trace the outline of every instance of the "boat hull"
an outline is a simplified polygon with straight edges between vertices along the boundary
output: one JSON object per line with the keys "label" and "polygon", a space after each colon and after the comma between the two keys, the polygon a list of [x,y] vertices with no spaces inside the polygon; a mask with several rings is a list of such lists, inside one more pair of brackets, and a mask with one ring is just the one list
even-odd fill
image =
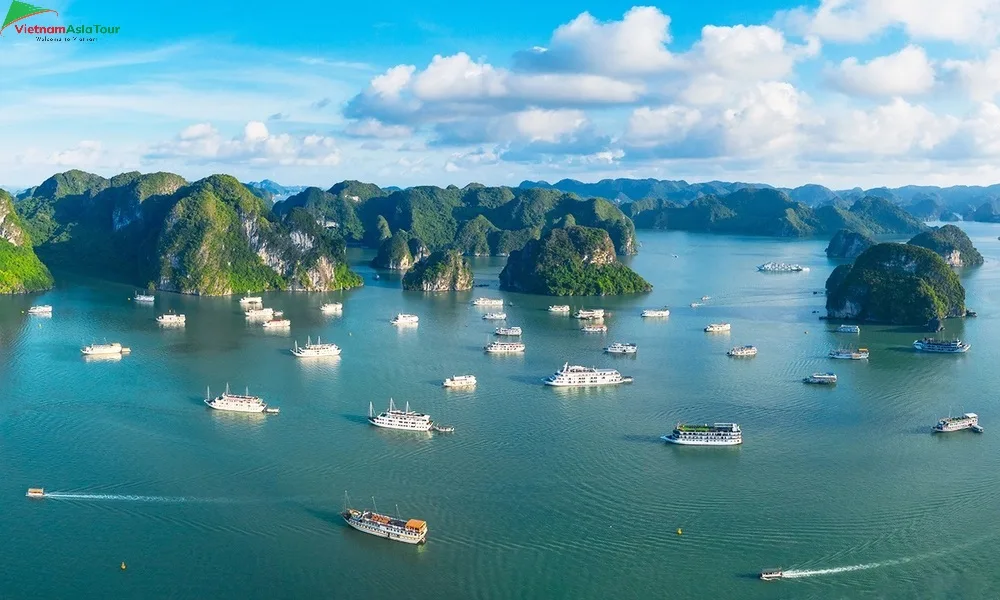
{"label": "boat hull", "polygon": [[587,383],[569,383],[553,381],[548,379],[544,381],[545,385],[556,387],[600,387],[623,384],[632,382],[631,378],[624,378],[621,380],[615,381]]}
{"label": "boat hull", "polygon": [[395,430],[404,431],[425,432],[430,431],[433,427],[433,423],[429,422],[425,424],[422,423],[411,426],[400,426],[377,422],[376,418],[369,417],[368,420],[370,424],[376,427]]}
{"label": "boat hull", "polygon": [[371,535],[399,542],[416,545],[426,543],[426,535],[402,535],[363,523],[342,515],[346,523],[355,530]]}
{"label": "boat hull", "polygon": [[705,442],[707,441],[687,440],[681,439],[670,436],[662,436],[661,439],[667,443],[679,445],[706,446],[733,446],[742,444],[742,439]]}
{"label": "boat hull", "polygon": [[256,408],[258,407],[228,407],[216,406],[210,401],[206,400],[205,403],[208,407],[221,412],[234,412],[256,414],[267,412],[267,407]]}

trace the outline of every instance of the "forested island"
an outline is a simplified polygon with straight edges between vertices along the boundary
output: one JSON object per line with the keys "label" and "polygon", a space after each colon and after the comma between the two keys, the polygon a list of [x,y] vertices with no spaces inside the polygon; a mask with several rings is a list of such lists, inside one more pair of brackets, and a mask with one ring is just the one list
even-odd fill
{"label": "forested island", "polygon": [[53,279],[48,269],[39,259],[33,250],[31,238],[25,230],[22,220],[15,211],[11,195],[0,188],[0,294],[24,293],[48,289],[52,287]]}

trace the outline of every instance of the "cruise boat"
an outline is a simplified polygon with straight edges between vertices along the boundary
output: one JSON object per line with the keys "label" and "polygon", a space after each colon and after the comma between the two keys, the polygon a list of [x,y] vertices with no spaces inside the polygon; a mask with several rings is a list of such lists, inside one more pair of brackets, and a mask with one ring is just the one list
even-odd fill
{"label": "cruise boat", "polygon": [[481,317],[485,320],[505,320],[507,317],[506,313],[500,312],[491,312],[486,314]]}
{"label": "cruise boat", "polygon": [[861,330],[860,331],[860,326],[856,325],[840,325],[835,331],[839,333],[846,333],[859,334]]}
{"label": "cruise boat", "polygon": [[560,387],[584,387],[610,385],[626,383],[632,383],[632,377],[622,376],[616,369],[600,369],[575,365],[571,366],[565,363],[563,367],[552,375],[544,379],[545,385]]}
{"label": "cruise boat", "polygon": [[155,301],[155,296],[152,294],[147,294],[137,291],[134,294],[133,300],[136,302],[147,303],[151,303]]}
{"label": "cruise boat", "polygon": [[28,488],[26,495],[26,497],[33,498],[41,498],[45,496],[44,488]]}
{"label": "cruise boat", "polygon": [[415,315],[410,314],[398,313],[390,322],[394,325],[417,325],[419,321],[419,317]]}
{"label": "cruise boat", "polygon": [[784,577],[782,569],[778,568],[771,569],[763,569],[760,573],[760,579],[764,581],[770,581],[779,580]]}
{"label": "cruise boat", "polygon": [[966,413],[959,417],[948,417],[940,419],[938,423],[933,428],[933,432],[951,432],[970,429],[980,434],[984,430],[978,423],[978,415],[974,413]]}
{"label": "cruise boat", "polygon": [[372,425],[383,428],[413,431],[430,431],[434,425],[429,415],[411,411],[407,402],[403,411],[396,408],[392,399],[390,398],[388,410],[376,415],[371,402],[369,409],[368,420]]}
{"label": "cruise boat", "polygon": [[476,306],[501,307],[505,304],[503,299],[497,299],[481,297],[476,299],[471,303]]}
{"label": "cruise boat", "polygon": [[511,327],[499,327],[495,329],[495,335],[500,336],[514,336],[514,337],[522,335],[522,328],[518,326]]}
{"label": "cruise boat", "polygon": [[265,308],[253,308],[249,309],[244,312],[246,318],[258,320],[261,319],[271,319],[274,315],[274,310],[271,308]]}
{"label": "cruise boat", "polygon": [[547,308],[548,312],[561,313],[569,313],[571,310],[569,305],[551,305]]}
{"label": "cruise boat", "polygon": [[242,304],[262,304],[262,297],[258,296],[250,296],[248,291],[248,295],[240,298],[239,303]]}
{"label": "cruise boat", "polygon": [[337,313],[342,312],[343,308],[343,304],[338,302],[332,303],[324,303],[320,308],[322,312],[327,313]]}
{"label": "cruise boat", "polygon": [[727,332],[731,331],[731,324],[727,323],[712,323],[705,327],[703,331],[713,333],[720,332]]}
{"label": "cruise boat", "polygon": [[33,315],[51,315],[53,311],[51,305],[36,305],[30,307],[27,312],[28,314]]}
{"label": "cruise boat", "polygon": [[957,339],[948,341],[931,338],[922,338],[924,339],[914,341],[913,346],[918,351],[940,353],[962,353],[966,352],[971,348],[970,344],[961,341]]}
{"label": "cruise boat", "polygon": [[264,328],[273,329],[281,329],[290,327],[290,320],[281,318],[275,318],[270,320],[265,321],[262,325]]}
{"label": "cruise boat", "polygon": [[793,264],[774,262],[767,262],[757,267],[757,270],[761,272],[797,272],[808,271],[808,269],[797,264]]}
{"label": "cruise boat", "polygon": [[668,443],[683,445],[722,446],[738,445],[742,443],[742,435],[739,425],[732,423],[721,423],[698,425],[691,425],[678,423],[671,434],[662,436],[662,440]]}
{"label": "cruise boat", "polygon": [[758,349],[752,345],[745,345],[731,348],[727,353],[727,356],[734,357],[752,357],[757,355]]}
{"label": "cruise boat", "polygon": [[647,309],[642,311],[641,316],[644,317],[669,317],[670,313],[669,309],[665,308],[660,309]]}
{"label": "cruise boat", "polygon": [[691,308],[696,308],[704,305],[702,304],[704,303],[696,302],[692,302],[690,305]]}
{"label": "cruise boat", "polygon": [[204,401],[206,405],[213,409],[223,411],[234,412],[276,414],[279,413],[279,408],[268,406],[260,397],[251,395],[247,392],[243,395],[235,394],[231,393],[227,382],[225,392],[221,395],[212,399],[209,388],[206,388],[206,397]]}
{"label": "cruise boat", "polygon": [[305,345],[301,347],[295,342],[293,348],[289,350],[293,355],[299,358],[323,357],[338,356],[342,353],[340,347],[332,343],[321,343],[320,337],[315,344],[311,343],[311,339],[307,336],[307,341]]}
{"label": "cruise boat", "polygon": [[464,387],[473,387],[477,385],[476,377],[472,375],[458,375],[445,379],[443,383],[443,387],[455,388]]}
{"label": "cruise boat", "polygon": [[581,331],[588,333],[605,333],[608,329],[606,325],[602,324],[596,325],[586,325],[581,328]]}
{"label": "cruise boat", "polygon": [[711,298],[712,297],[705,295],[701,297],[702,302],[703,301],[707,301],[711,299]]}
{"label": "cruise boat", "polygon": [[184,325],[186,321],[186,318],[184,314],[180,314],[166,313],[168,314],[163,314],[156,317],[156,321],[161,325]]}
{"label": "cruise boat", "polygon": [[815,373],[803,379],[804,383],[824,385],[829,385],[837,383],[837,376],[831,372],[826,373]]}
{"label": "cruise boat", "polygon": [[345,500],[345,507],[341,514],[342,517],[349,526],[361,532],[399,542],[411,544],[425,544],[428,529],[425,521],[417,519],[411,519],[405,520],[380,514],[372,510],[358,510],[348,507]]}
{"label": "cruise boat", "polygon": [[486,353],[504,354],[513,353],[523,353],[525,350],[525,344],[521,342],[509,342],[493,341],[483,348]]}
{"label": "cruise boat", "polygon": [[860,360],[869,359],[869,350],[866,348],[860,348],[856,350],[848,349],[842,349],[834,350],[829,353],[829,358],[839,359]]}
{"label": "cruise boat", "polygon": [[579,309],[574,315],[575,318],[580,319],[600,319],[604,318],[605,314],[605,309]]}
{"label": "cruise boat", "polygon": [[605,353],[614,354],[637,354],[637,345],[633,343],[624,343],[616,342],[603,349]]}
{"label": "cruise boat", "polygon": [[81,353],[88,356],[99,355],[111,355],[129,353],[130,349],[121,345],[119,342],[113,342],[115,343],[93,344],[86,346],[81,349]]}

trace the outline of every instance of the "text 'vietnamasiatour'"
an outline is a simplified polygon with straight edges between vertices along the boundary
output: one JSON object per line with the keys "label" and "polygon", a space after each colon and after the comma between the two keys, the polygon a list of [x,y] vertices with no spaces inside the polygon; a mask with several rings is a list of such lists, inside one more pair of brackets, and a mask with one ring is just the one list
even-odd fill
{"label": "text 'vietnamasiatour'", "polygon": [[19,34],[39,35],[44,34],[50,35],[55,34],[114,34],[119,33],[121,27],[115,26],[103,26],[99,25],[85,26],[37,26],[15,25],[15,31]]}

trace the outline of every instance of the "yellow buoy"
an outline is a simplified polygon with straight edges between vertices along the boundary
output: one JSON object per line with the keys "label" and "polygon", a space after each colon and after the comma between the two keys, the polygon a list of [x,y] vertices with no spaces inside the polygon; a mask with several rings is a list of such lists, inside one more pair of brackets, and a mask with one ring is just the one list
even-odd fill
{"label": "yellow buoy", "polygon": [[125,562],[123,561],[120,566],[120,568],[122,571],[126,570],[127,567]]}
{"label": "yellow buoy", "polygon": [[678,536],[679,535],[682,535],[682,529],[680,528],[678,528],[676,532]]}

